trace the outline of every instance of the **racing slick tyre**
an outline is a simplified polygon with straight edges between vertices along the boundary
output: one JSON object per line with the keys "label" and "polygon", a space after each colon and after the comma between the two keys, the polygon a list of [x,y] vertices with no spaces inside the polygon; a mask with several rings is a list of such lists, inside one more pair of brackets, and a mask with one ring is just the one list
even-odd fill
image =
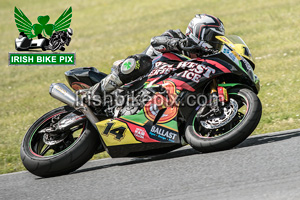
{"label": "racing slick tyre", "polygon": [[191,113],[191,116],[187,122],[185,134],[186,141],[195,149],[201,152],[211,152],[225,150],[232,148],[244,141],[256,128],[260,120],[262,113],[262,106],[260,100],[254,92],[248,89],[233,88],[233,89],[228,90],[229,98],[228,104],[220,108],[222,112],[219,116],[215,116],[204,120],[198,117],[202,113],[199,113],[201,109],[195,110]]}
{"label": "racing slick tyre", "polygon": [[[30,172],[38,176],[45,177],[49,177],[67,174],[77,169],[87,162],[94,154],[97,148],[101,145],[99,136],[93,125],[87,120],[83,120],[83,122],[65,131],[64,137],[60,138],[60,142],[56,143],[55,139],[49,144],[46,140],[45,144],[45,134],[41,130],[51,126],[53,124],[72,112],[79,116],[83,114],[68,106],[64,106],[55,109],[47,113],[38,119],[29,129],[23,139],[20,152],[22,161],[26,169]],[[60,137],[64,133],[60,133],[56,136],[58,137],[50,136],[54,138]]]}

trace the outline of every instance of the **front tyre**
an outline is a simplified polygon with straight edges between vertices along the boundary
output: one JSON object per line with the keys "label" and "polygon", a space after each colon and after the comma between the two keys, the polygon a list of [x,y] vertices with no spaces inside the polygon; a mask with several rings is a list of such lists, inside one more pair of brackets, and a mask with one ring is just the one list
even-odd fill
{"label": "front tyre", "polygon": [[201,109],[193,111],[189,120],[188,119],[185,135],[187,142],[195,149],[201,152],[211,152],[225,150],[232,148],[239,144],[243,141],[254,131],[258,124],[260,120],[262,112],[262,108],[260,100],[254,92],[248,89],[240,89],[236,88],[228,91],[230,102],[227,108],[223,108],[223,115],[219,117],[212,118],[207,120],[202,120],[197,118],[197,114]]}
{"label": "front tyre", "polygon": [[75,114],[82,115],[79,112],[68,106],[64,106],[55,109],[47,113],[38,119],[29,129],[24,137],[20,152],[22,161],[26,169],[37,176],[45,177],[49,177],[67,174],[77,169],[89,160],[94,154],[98,146],[101,145],[98,133],[90,122],[86,120],[66,131],[63,136],[62,141],[56,144],[50,145],[45,144],[44,133],[40,132],[41,130],[51,126],[52,123],[61,119],[65,116],[73,112]]}

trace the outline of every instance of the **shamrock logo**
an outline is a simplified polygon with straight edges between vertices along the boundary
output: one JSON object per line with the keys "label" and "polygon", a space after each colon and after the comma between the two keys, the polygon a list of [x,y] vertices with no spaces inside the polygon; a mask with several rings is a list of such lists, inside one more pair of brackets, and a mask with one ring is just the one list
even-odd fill
{"label": "shamrock logo", "polygon": [[131,62],[127,62],[125,63],[124,64],[124,65],[126,69],[127,70],[131,68],[131,64],[133,64]]}
{"label": "shamrock logo", "polygon": [[[39,23],[32,25],[32,23],[23,12],[19,9],[15,7],[14,13],[16,25],[20,33],[22,32],[26,34],[29,38],[33,38],[40,34],[43,34],[46,38],[46,35],[50,36],[51,38],[53,31],[59,32],[57,31],[65,31],[70,27],[72,15],[72,7],[66,9],[61,15],[55,22],[54,24],[47,24],[51,18],[47,15],[38,17],[37,20]],[[32,33],[32,29],[34,33],[33,35]]]}
{"label": "shamrock logo", "polygon": [[46,36],[46,34],[50,36],[51,36],[54,28],[54,25],[52,24],[46,24],[49,22],[50,18],[47,14],[46,16],[39,16],[37,19],[39,23],[40,24],[34,24],[33,27],[34,33],[35,35],[39,35],[39,34],[43,33],[44,36]]}

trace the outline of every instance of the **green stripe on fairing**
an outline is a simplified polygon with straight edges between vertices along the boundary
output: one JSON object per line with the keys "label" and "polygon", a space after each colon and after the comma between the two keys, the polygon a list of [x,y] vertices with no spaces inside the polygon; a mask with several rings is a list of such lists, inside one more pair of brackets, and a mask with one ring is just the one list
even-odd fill
{"label": "green stripe on fairing", "polygon": [[159,124],[157,125],[163,125],[169,127],[173,129],[178,130],[177,120],[176,122],[176,120],[172,120],[166,123],[162,124],[157,123]]}
{"label": "green stripe on fairing", "polygon": [[243,85],[239,83],[226,83],[224,84],[218,84],[218,86],[225,87],[233,87],[239,85]]}
{"label": "green stripe on fairing", "polygon": [[[243,85],[239,83],[227,83],[225,84],[218,84],[218,86],[223,87],[234,87],[238,85]],[[229,93],[227,94],[232,94],[237,95],[237,93]]]}
{"label": "green stripe on fairing", "polygon": [[[243,62],[239,61],[239,67],[249,76],[250,76],[248,72],[243,68],[242,63]],[[254,74],[252,74],[253,76],[249,78],[255,79],[254,76]]]}
{"label": "green stripe on fairing", "polygon": [[121,118],[127,119],[133,121],[140,123],[142,123],[142,124],[146,122],[148,120],[145,116],[143,109],[140,111],[140,112],[134,115],[130,115],[122,116]]}
{"label": "green stripe on fairing", "polygon": [[243,68],[242,63],[243,62],[239,61],[239,67],[247,74],[248,74],[246,70]]}
{"label": "green stripe on fairing", "polygon": [[[242,88],[247,88],[251,90],[253,90],[253,88],[247,85],[239,83],[226,83],[224,84],[218,84],[218,86],[219,86],[227,88],[232,88],[236,86],[242,86]],[[235,92],[234,94],[236,94]]]}

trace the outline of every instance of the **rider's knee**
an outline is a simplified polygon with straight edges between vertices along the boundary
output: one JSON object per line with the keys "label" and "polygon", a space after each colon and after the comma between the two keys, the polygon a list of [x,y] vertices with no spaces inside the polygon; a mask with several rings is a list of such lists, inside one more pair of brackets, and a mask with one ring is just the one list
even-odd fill
{"label": "rider's knee", "polygon": [[152,66],[152,60],[148,55],[144,54],[136,54],[126,58],[123,63],[119,66],[119,74],[120,79],[123,83],[127,83],[136,79],[146,74],[151,70]]}

